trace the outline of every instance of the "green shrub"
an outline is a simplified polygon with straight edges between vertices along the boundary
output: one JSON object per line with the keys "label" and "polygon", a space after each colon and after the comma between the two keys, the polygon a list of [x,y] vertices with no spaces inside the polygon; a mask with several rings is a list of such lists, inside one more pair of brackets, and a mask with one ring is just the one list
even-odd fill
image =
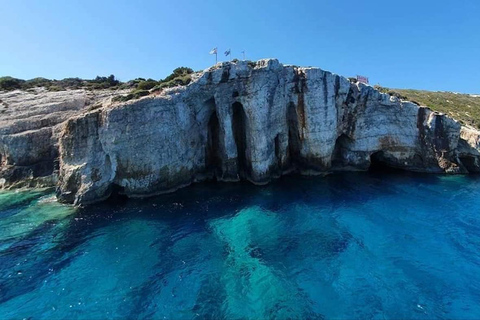
{"label": "green shrub", "polygon": [[107,77],[102,77],[98,76],[93,80],[88,80],[89,83],[92,83],[101,84],[108,87],[115,86],[119,84],[119,81],[115,79],[115,77],[113,74]]}
{"label": "green shrub", "polygon": [[[191,68],[181,67],[175,69],[172,74],[167,77],[163,80],[156,82],[155,81],[155,85],[150,87],[150,92],[157,92],[163,90],[164,88],[168,88],[178,86],[185,86],[189,84],[192,79],[192,74],[195,72]],[[150,85],[146,86],[142,86],[143,82],[137,85],[137,89],[148,88],[155,80],[149,79],[144,81]]]}
{"label": "green shrub", "polygon": [[28,90],[38,87],[44,87],[49,91],[60,91],[70,89],[78,89],[83,88],[89,90],[94,90],[109,89],[113,90],[122,89],[122,90],[129,89],[133,90],[129,95],[116,97],[115,96],[114,101],[127,101],[132,99],[136,99],[142,96],[147,95],[149,91],[156,92],[165,88],[188,85],[191,81],[191,76],[194,72],[193,69],[186,67],[175,68],[172,73],[164,79],[157,81],[153,79],[137,78],[133,80],[123,83],[116,79],[114,75],[106,77],[102,76],[98,76],[94,79],[88,80],[77,78],[67,78],[60,80],[52,80],[40,77],[28,80],[17,79],[12,77],[0,77],[0,90],[8,91],[17,89]]}
{"label": "green shrub", "polygon": [[112,99],[113,102],[123,102],[131,100],[140,98],[141,97],[149,95],[151,93],[147,90],[136,90],[124,96],[117,96],[113,98]]}
{"label": "green shrub", "polygon": [[154,87],[160,83],[152,79],[147,79],[149,80],[140,81],[136,86],[137,89],[140,90],[149,90],[153,88]]}
{"label": "green shrub", "polygon": [[137,91],[133,91],[132,94],[134,95],[134,99],[137,99],[141,97],[149,95],[151,93],[147,90],[135,90]]}
{"label": "green shrub", "polygon": [[60,86],[66,89],[78,89],[84,86],[85,80],[83,80],[79,78],[67,78],[57,81],[54,80],[55,83]]}
{"label": "green shrub", "polygon": [[56,85],[52,85],[46,88],[48,89],[46,90],[54,92],[60,91],[62,91],[66,90],[66,89],[60,86]]}
{"label": "green shrub", "polygon": [[8,91],[18,89],[26,90],[38,87],[44,87],[51,91],[59,91],[63,90],[84,88],[89,89],[101,89],[116,88],[121,84],[120,81],[116,80],[114,74],[107,77],[102,77],[98,76],[92,80],[85,80],[78,78],[66,78],[62,80],[52,80],[40,77],[35,78],[28,80],[17,79],[12,77],[0,77],[0,90]]}
{"label": "green shrub", "polygon": [[163,90],[164,86],[161,85],[163,84],[159,84],[155,86],[151,89],[150,88],[150,92],[157,92],[157,93]]}
{"label": "green shrub", "polygon": [[91,80],[84,80],[84,85],[85,85],[87,89],[93,90],[108,89],[113,87],[117,87],[120,83],[120,81],[116,80],[114,75],[109,75],[111,76],[105,77],[97,76],[95,79]]}
{"label": "green shrub", "polygon": [[450,92],[417,90],[407,89],[394,89],[382,88],[382,91],[397,93],[403,100],[407,100],[420,105],[428,107],[435,111],[444,113],[458,120],[475,127],[480,126],[480,98],[472,96],[468,94],[463,94]]}
{"label": "green shrub", "polygon": [[126,97],[128,96],[118,95],[120,96],[116,96],[112,98],[112,102],[120,102],[127,101]]}
{"label": "green shrub", "polygon": [[18,89],[22,89],[22,87],[25,82],[25,80],[15,78],[7,76],[5,77],[1,77],[0,80],[0,90],[7,91],[15,90]]}
{"label": "green shrub", "polygon": [[161,81],[162,82],[168,82],[180,77],[184,77],[193,73],[194,73],[193,69],[186,67],[180,67],[173,70],[172,74],[171,74]]}
{"label": "green shrub", "polygon": [[190,74],[186,74],[188,75],[181,76],[174,78],[169,81],[164,82],[160,83],[160,88],[168,88],[178,86],[184,86],[188,85],[191,81],[191,76]]}
{"label": "green shrub", "polygon": [[23,85],[23,89],[29,89],[37,87],[48,87],[52,84],[52,80],[40,77],[39,77],[28,80],[26,80]]}

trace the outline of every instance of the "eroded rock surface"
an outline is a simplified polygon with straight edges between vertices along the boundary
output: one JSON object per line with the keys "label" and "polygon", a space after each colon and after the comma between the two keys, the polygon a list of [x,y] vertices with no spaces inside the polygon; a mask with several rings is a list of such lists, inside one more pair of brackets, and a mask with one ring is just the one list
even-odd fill
{"label": "eroded rock surface", "polygon": [[480,133],[476,129],[464,126],[445,115],[379,92],[367,85],[349,82],[346,78],[315,68],[302,68],[280,64],[276,59],[255,62],[231,62],[219,64],[193,76],[193,81],[187,86],[164,90],[162,94],[124,103],[111,103],[111,97],[119,92],[74,90],[57,92],[40,91],[0,93],[0,187],[37,186],[56,186],[59,200],[70,203],[83,204],[99,201],[117,192],[134,198],[171,191],[194,182],[209,179],[224,181],[248,180],[257,184],[263,184],[286,173],[323,174],[338,170],[367,170],[373,166],[383,166],[421,172],[446,173],[480,173]]}
{"label": "eroded rock surface", "polygon": [[73,116],[83,113],[109,99],[114,93],[110,91],[97,91],[93,92],[82,90],[74,90],[55,92],[49,92],[43,89],[27,91],[0,92],[0,187],[6,188],[26,186],[56,186],[58,171],[58,143],[63,123]]}
{"label": "eroded rock surface", "polygon": [[285,173],[294,171],[306,174],[320,174],[338,170],[366,170],[374,164],[420,172],[463,173],[480,171],[479,132],[471,128],[463,127],[453,119],[412,103],[379,92],[367,85],[349,82],[346,78],[315,68],[301,68],[283,65],[276,60],[270,59],[256,62],[232,62],[219,64],[196,76],[189,86],[166,90],[162,95],[110,106],[72,117],[64,124],[60,139],[60,166],[57,198],[68,203],[84,204],[101,200],[116,192],[132,197],[140,197],[171,191],[194,182],[209,179],[224,181],[248,180],[254,183],[263,184]]}

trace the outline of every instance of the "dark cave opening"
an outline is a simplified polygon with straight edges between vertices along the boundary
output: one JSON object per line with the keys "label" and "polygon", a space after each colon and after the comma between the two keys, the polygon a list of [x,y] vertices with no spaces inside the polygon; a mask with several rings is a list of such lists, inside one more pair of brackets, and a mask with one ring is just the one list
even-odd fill
{"label": "dark cave opening", "polygon": [[287,114],[288,136],[288,153],[291,164],[297,164],[300,153],[301,143],[300,144],[299,126],[298,117],[296,109],[295,104],[291,102],[287,108]]}
{"label": "dark cave opening", "polygon": [[281,175],[282,173],[283,167],[284,165],[282,161],[282,156],[280,148],[281,148],[280,143],[280,134],[277,134],[274,139],[274,155],[275,157],[273,165],[272,170],[275,174]]}
{"label": "dark cave opening", "polygon": [[110,187],[111,193],[110,191],[110,196],[108,197],[107,202],[118,203],[122,203],[127,201],[128,199],[127,195],[125,193],[125,188],[115,183],[111,183],[113,184]]}
{"label": "dark cave opening", "polygon": [[275,157],[277,161],[277,163],[280,167],[281,163],[280,146],[279,135],[277,134],[274,140],[274,149]]}
{"label": "dark cave opening", "polygon": [[405,171],[405,170],[395,167],[390,164],[383,151],[378,151],[370,155],[370,161],[369,172],[380,173],[406,172]]}
{"label": "dark cave opening", "polygon": [[460,156],[459,159],[465,168],[469,173],[480,173],[480,169],[479,168],[476,164],[475,158],[471,156]]}
{"label": "dark cave opening", "polygon": [[220,129],[219,122],[215,109],[210,118],[208,124],[207,138],[206,151],[206,163],[205,165],[207,172],[213,172],[216,179],[221,173],[221,166],[222,166],[220,154]]}
{"label": "dark cave opening", "polygon": [[233,111],[232,122],[232,126],[234,138],[236,144],[237,150],[237,157],[238,173],[241,179],[247,178],[250,172],[247,159],[247,140],[246,134],[247,130],[246,125],[247,127],[246,115],[243,106],[240,102],[235,102],[232,106]]}
{"label": "dark cave opening", "polygon": [[348,147],[351,143],[351,139],[345,134],[341,134],[336,140],[332,157],[331,165],[333,169],[337,168],[341,168],[347,165],[348,165],[346,157],[346,155],[348,151]]}

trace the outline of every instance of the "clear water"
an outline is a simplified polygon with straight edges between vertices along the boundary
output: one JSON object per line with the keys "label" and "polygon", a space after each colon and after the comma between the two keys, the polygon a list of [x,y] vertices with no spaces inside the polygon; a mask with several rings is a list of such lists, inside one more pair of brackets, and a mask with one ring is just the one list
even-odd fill
{"label": "clear water", "polygon": [[426,319],[439,318],[480,319],[480,177],[366,173],[333,175],[325,178],[285,178],[265,187],[255,187],[249,184],[202,184],[184,189],[174,194],[143,200],[110,203],[79,209],[57,204],[49,192],[0,192],[0,319],[7,319],[186,319],[195,318],[240,319],[301,318]]}

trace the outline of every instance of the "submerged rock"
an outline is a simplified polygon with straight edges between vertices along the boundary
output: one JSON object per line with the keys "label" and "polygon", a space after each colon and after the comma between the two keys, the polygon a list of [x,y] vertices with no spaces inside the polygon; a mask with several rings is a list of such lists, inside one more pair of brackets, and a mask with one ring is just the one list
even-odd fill
{"label": "submerged rock", "polygon": [[[145,97],[135,101],[113,104],[88,112],[84,102],[78,102],[74,112],[59,118],[43,132],[38,129],[22,143],[12,143],[12,134],[2,134],[2,166],[22,167],[22,161],[12,161],[16,155],[23,154],[15,159],[28,159],[28,164],[44,161],[53,168],[58,151],[59,166],[57,190],[59,201],[82,204],[103,200],[113,192],[133,197],[141,197],[171,191],[194,182],[209,179],[224,181],[248,180],[257,184],[263,184],[283,174],[294,171],[306,174],[322,174],[337,170],[368,170],[373,164],[420,172],[453,173],[480,172],[479,132],[473,128],[461,126],[457,121],[427,108],[380,92],[367,85],[351,82],[345,78],[317,68],[303,68],[283,65],[273,58],[254,63],[245,61],[222,63],[195,75],[190,85],[165,90],[161,95]],[[33,121],[33,117],[27,117],[27,123]],[[60,128],[56,125],[67,119]],[[20,174],[17,180],[25,179]]]}

